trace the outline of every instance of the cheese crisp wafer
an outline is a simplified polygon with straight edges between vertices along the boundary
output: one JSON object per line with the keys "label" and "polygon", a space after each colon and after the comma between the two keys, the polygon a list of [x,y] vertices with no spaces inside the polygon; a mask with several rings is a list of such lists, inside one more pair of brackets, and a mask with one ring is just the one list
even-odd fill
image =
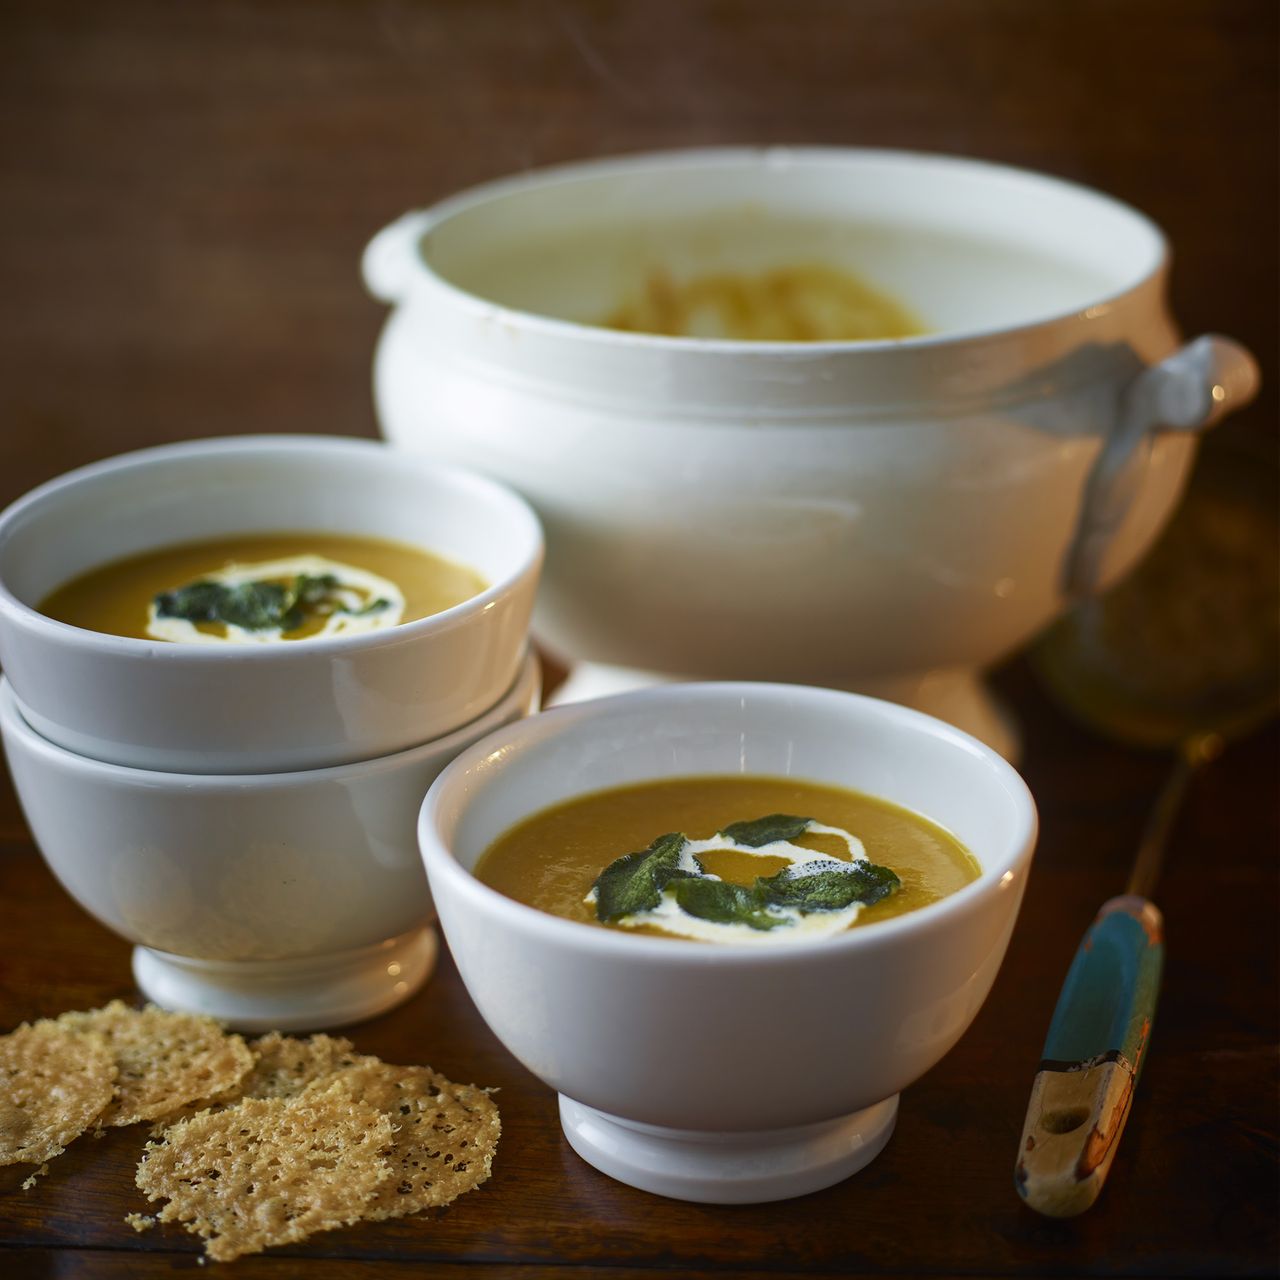
{"label": "cheese crisp wafer", "polygon": [[19,1163],[41,1164],[64,1151],[66,1145],[90,1126],[111,1101],[116,1073],[115,1059],[103,1036],[93,1034],[79,1035],[47,1019],[33,1024],[24,1024],[8,1035],[0,1036],[0,1165]]}
{"label": "cheese crisp wafer", "polygon": [[337,1075],[329,1087],[347,1089],[351,1095],[377,1107],[396,1125],[394,1145],[385,1157],[393,1176],[380,1187],[362,1216],[373,1220],[404,1216],[431,1207],[442,1207],[488,1179],[500,1132],[498,1109],[483,1089],[452,1083],[428,1068],[392,1066],[372,1058]]}
{"label": "cheese crisp wafer", "polygon": [[297,1098],[248,1099],[226,1110],[204,1112],[167,1130],[164,1141],[148,1144],[135,1181],[151,1200],[169,1198],[156,1220],[179,1222],[208,1241],[206,1251],[214,1260],[225,1261],[278,1244],[301,1241],[311,1234],[359,1221],[378,1188],[395,1175],[381,1154],[393,1144],[392,1121],[373,1105],[354,1098],[348,1090],[333,1085],[314,1087]]}
{"label": "cheese crisp wafer", "polygon": [[169,1013],[151,1005],[140,1011],[117,1000],[103,1008],[21,1027],[0,1039],[0,1164],[47,1161],[87,1127],[157,1120],[134,1179],[150,1201],[166,1201],[156,1214],[127,1213],[124,1220],[138,1232],[173,1221],[206,1240],[206,1256],[220,1262],[363,1220],[391,1219],[446,1205],[489,1178],[500,1131],[498,1112],[485,1089],[455,1084],[427,1067],[396,1067],[357,1052],[347,1039],[318,1034],[302,1040],[271,1032],[247,1046],[206,1017]]}
{"label": "cheese crisp wafer", "polygon": [[117,1000],[98,1010],[62,1014],[57,1023],[70,1031],[94,1033],[104,1038],[115,1058],[117,1069],[116,1094],[97,1120],[100,1127],[121,1126],[169,1114],[190,1101],[206,1098],[238,1083],[253,1066],[253,1058],[241,1037],[224,1033],[216,1021],[199,1015],[171,1013],[150,1004],[141,1012]]}
{"label": "cheese crisp wafer", "polygon": [[316,1034],[305,1040],[284,1036],[277,1032],[272,1032],[252,1042],[250,1047],[254,1055],[254,1066],[237,1087],[243,1097],[289,1097],[298,1095],[311,1085],[355,1065],[378,1061],[355,1052],[353,1044],[345,1038]]}
{"label": "cheese crisp wafer", "polygon": [[208,1098],[199,1100],[161,1118],[152,1129],[153,1136],[159,1136],[166,1127],[205,1109],[229,1106],[245,1098],[287,1097],[296,1096],[309,1086],[353,1065],[370,1060],[355,1052],[352,1043],[344,1038],[317,1034],[303,1040],[271,1032],[250,1043],[249,1047],[254,1059],[253,1067],[238,1083]]}

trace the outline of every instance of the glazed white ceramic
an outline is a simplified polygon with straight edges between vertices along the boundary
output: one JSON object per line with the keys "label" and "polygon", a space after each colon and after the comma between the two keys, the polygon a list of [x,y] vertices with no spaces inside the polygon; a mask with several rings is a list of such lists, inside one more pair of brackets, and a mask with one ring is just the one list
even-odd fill
{"label": "glazed white ceramic", "polygon": [[[918,154],[842,149],[731,149],[610,159],[528,173],[471,190],[393,223],[368,244],[363,271],[371,292],[395,305],[378,345],[373,378],[382,432],[396,444],[474,466],[519,488],[543,517],[550,554],[534,624],[545,643],[571,660],[640,670],[614,676],[624,685],[666,675],[791,680],[883,691],[998,736],[973,674],[1026,640],[1077,595],[1114,581],[1151,543],[1178,496],[1193,455],[1193,433],[1254,394],[1255,363],[1235,343],[1213,336],[1182,346],[1167,306],[1168,249],[1158,227],[1107,196],[1052,178],[975,161]],[[933,332],[897,342],[751,343],[614,332],[597,324],[660,267],[676,278],[709,271],[750,271],[814,261],[851,269],[912,306]]]}
{"label": "glazed white ceramic", "polygon": [[539,685],[538,663],[528,656],[513,687],[483,716],[447,736],[391,756],[318,770],[241,776],[159,773],[102,763],[69,752],[36,734],[7,681],[0,683],[0,728],[14,784],[36,844],[62,885],[78,903],[109,928],[134,943],[134,975],[144,995],[165,1007],[213,1015],[245,1030],[322,1028],[359,1021],[403,1002],[427,979],[435,959],[434,912],[416,844],[415,821],[428,784],[455,755],[478,738],[537,709]]}
{"label": "glazed white ceramic", "polygon": [[[559,1094],[566,1135],[584,1158],[616,1178],[664,1195],[716,1202],[780,1199],[828,1186],[869,1162],[889,1138],[900,1092],[936,1063],[964,1033],[987,994],[1009,941],[1037,835],[1035,805],[1017,773],[996,753],[947,724],[891,703],[826,689],[742,683],[669,685],[554,709],[475,744],[438,777],[422,806],[420,841],[441,926],[468,990],[491,1029],[523,1064]],[[776,949],[637,936],[560,919],[505,898],[471,873],[481,853],[507,828],[548,805],[600,789],[658,778],[726,774],[790,776],[862,790],[924,814],[956,834],[981,862],[982,876],[956,894],[917,912],[831,938]]]}
{"label": "glazed white ceramic", "polygon": [[[539,524],[524,501],[494,481],[441,464],[404,456],[377,442],[327,437],[243,437],[179,444],[127,454],[77,470],[36,489],[0,514],[0,664],[40,735],[79,754],[127,766],[172,772],[229,773],[304,769],[384,756],[445,735],[485,713],[512,686],[522,658],[543,553]],[[193,646],[104,635],[55,622],[35,607],[51,590],[90,568],[158,546],[246,532],[311,530],[370,535],[416,544],[475,568],[492,585],[481,595],[434,616],[365,635],[260,646]]]}

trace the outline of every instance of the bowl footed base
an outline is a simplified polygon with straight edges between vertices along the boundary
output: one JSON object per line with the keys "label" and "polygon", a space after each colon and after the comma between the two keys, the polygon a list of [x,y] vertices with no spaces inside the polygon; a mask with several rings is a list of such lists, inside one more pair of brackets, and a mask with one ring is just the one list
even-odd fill
{"label": "bowl footed base", "polygon": [[435,966],[439,942],[433,925],[367,947],[326,955],[271,961],[218,961],[190,959],[139,946],[134,948],[132,964],[136,985],[148,999],[166,1009],[210,1015],[237,1030],[249,1032],[315,1030],[335,1028],[368,1019],[403,1003],[425,983]]}
{"label": "bowl footed base", "polygon": [[[988,689],[979,669],[958,667],[878,680],[822,681],[822,685],[878,697],[925,712],[971,734],[1016,765],[1022,749],[1016,723]],[[546,705],[561,705],[676,681],[679,677],[648,670],[588,662],[573,664],[567,679],[546,701]]]}
{"label": "bowl footed base", "polygon": [[623,1183],[673,1199],[714,1204],[757,1203],[789,1199],[832,1186],[864,1168],[883,1150],[893,1132],[898,1108],[898,1095],[849,1115],[816,1124],[768,1131],[719,1133],[674,1129],[635,1123],[609,1115],[559,1095],[561,1126],[573,1150],[594,1168]]}

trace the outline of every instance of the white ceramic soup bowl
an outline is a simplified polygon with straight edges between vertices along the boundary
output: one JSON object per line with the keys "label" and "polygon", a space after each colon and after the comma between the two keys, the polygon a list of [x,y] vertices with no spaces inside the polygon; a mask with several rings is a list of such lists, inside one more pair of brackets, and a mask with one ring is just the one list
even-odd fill
{"label": "white ceramic soup bowl", "polygon": [[[396,221],[368,244],[363,268],[370,291],[394,306],[377,348],[373,377],[381,430],[394,443],[474,466],[519,488],[543,517],[550,555],[534,626],[547,645],[572,660],[678,676],[788,680],[853,687],[921,704],[995,736],[973,675],[1035,633],[1074,596],[1110,583],[1145,551],[1175,502],[1192,459],[1194,432],[1254,395],[1256,365],[1236,343],[1210,336],[1183,346],[1167,307],[1168,246],[1156,225],[1110,197],[1045,176],[965,159],[885,151],[775,148],[688,151],[595,161],[528,173],[476,188]],[[862,342],[751,342],[612,331],[599,324],[659,269],[678,281],[709,272],[749,273],[811,262],[851,270],[911,306],[931,331],[917,338]]]}
{"label": "white ceramic soup bowl", "polygon": [[434,911],[417,847],[415,824],[423,796],[437,773],[467,745],[537,708],[540,682],[537,661],[525,657],[515,684],[482,717],[444,737],[391,756],[317,770],[239,776],[176,774],[126,768],[75,755],[38,735],[8,682],[0,681],[0,732],[23,811],[42,856],[71,896],[102,923],[134,944],[134,976],[145,996],[166,1007],[214,1015],[245,1031],[334,1027],[372,1016],[407,999],[427,978],[435,961]]}
{"label": "white ceramic soup bowl", "polygon": [[[71,472],[29,493],[0,514],[0,663],[38,733],[76,753],[123,765],[173,772],[228,773],[306,769],[385,755],[443,736],[488,711],[516,680],[543,557],[540,525],[524,501],[496,482],[449,466],[407,456],[377,442],[327,437],[243,437],[178,444],[123,455]],[[269,532],[323,531],[373,536],[417,545],[475,569],[490,585],[483,593],[441,613],[377,632],[268,645],[187,645],[106,635],[55,622],[37,609],[51,590],[88,570],[146,550],[221,536]]]}
{"label": "white ceramic soup bowl", "polygon": [[[424,801],[418,832],[440,922],[465,984],[487,1023],[514,1056],[559,1094],[565,1135],[584,1158],[615,1178],[664,1195],[715,1202],[767,1200],[802,1194],[841,1179],[873,1159],[890,1136],[900,1093],[941,1058],[965,1031],[989,991],[1012,932],[1031,860],[1038,822],[1032,798],[1016,772],[992,750],[934,718],[891,703],[833,690],[745,683],[673,685],[557,708],[477,743],[439,776]],[[660,778],[728,774],[788,776],[861,790],[925,815],[960,838],[982,865],[980,879],[925,909],[823,940],[770,948],[645,937],[560,919],[509,899],[477,880],[471,871],[486,848],[507,829],[548,805],[602,789]]]}

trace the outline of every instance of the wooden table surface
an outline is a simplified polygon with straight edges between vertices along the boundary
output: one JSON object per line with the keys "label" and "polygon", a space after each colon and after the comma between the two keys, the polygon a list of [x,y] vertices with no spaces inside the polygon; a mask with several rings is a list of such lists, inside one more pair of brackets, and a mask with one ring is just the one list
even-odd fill
{"label": "wooden table surface", "polygon": [[[308,3],[4,0],[0,15],[0,505],[66,468],[145,444],[228,433],[314,431],[374,436],[368,365],[383,312],[362,294],[356,267],[363,242],[392,217],[474,181],[545,162],[653,147],[748,141],[891,145],[973,154],[1052,171],[1117,193],[1156,217],[1175,245],[1173,304],[1187,332],[1225,331],[1251,345],[1276,385],[1276,6],[1272,0],[802,0],[792,4],[720,0]],[[994,674],[1025,735],[1024,773],[1041,807],[1042,839],[1020,921],[991,997],[959,1047],[906,1094],[888,1150],[848,1183],[788,1204],[747,1208],[683,1206],[615,1184],[579,1162],[560,1136],[552,1096],[508,1057],[479,1020],[446,957],[428,987],[401,1010],[353,1030],[358,1048],[497,1087],[505,1130],[491,1182],[441,1214],[335,1233],[236,1264],[238,1275],[548,1277],[887,1275],[1274,1275],[1277,1270],[1277,779],[1280,739],[1274,725],[1237,744],[1194,782],[1159,890],[1170,951],[1150,1060],[1108,1189],[1090,1214],[1071,1222],[1044,1221],[1020,1206],[1011,1184],[1015,1145],[1048,1018],[1075,945],[1099,903],[1118,889],[1166,761],[1105,742],[1063,717],[1017,655]],[[121,1216],[141,1206],[131,1171],[143,1137],[137,1129],[77,1143],[29,1193],[10,1169],[0,1181],[0,1276],[153,1277],[196,1266],[196,1241],[174,1228],[135,1236]],[[133,994],[126,945],[92,921],[55,885],[32,845],[6,777],[0,773],[0,1026]],[[1275,400],[1273,391],[1222,431],[1275,450]]]}

